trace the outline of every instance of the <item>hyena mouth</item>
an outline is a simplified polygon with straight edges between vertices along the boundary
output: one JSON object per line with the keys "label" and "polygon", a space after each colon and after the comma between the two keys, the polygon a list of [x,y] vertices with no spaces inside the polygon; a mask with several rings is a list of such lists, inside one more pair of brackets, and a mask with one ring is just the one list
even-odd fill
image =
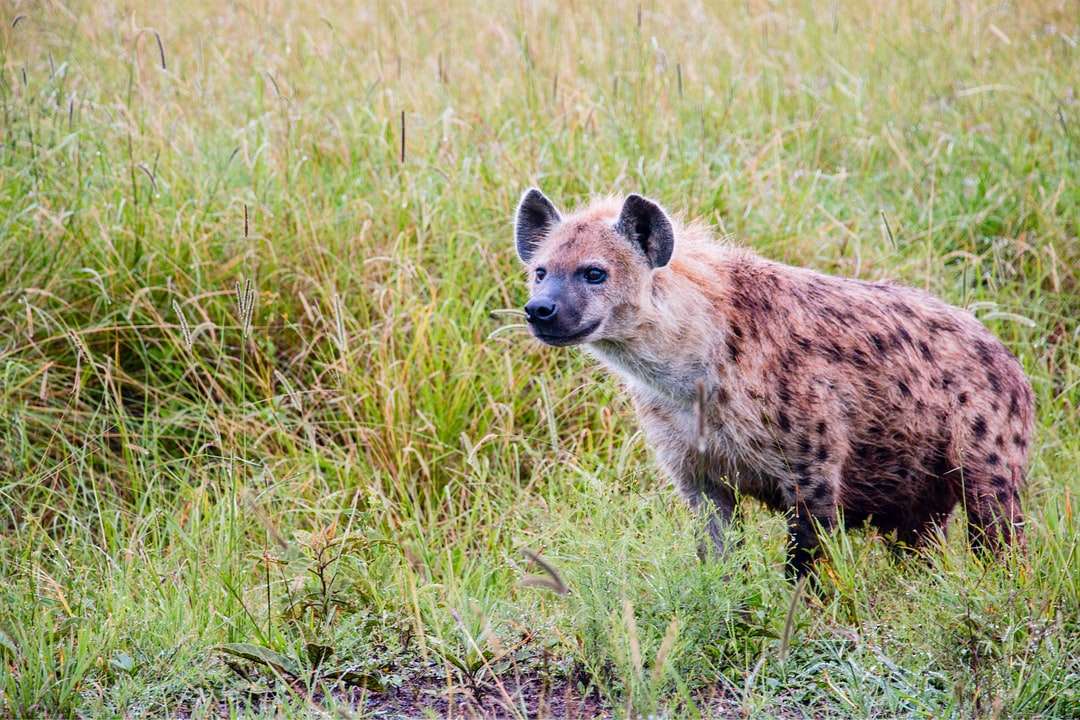
{"label": "hyena mouth", "polygon": [[546,344],[554,346],[565,346],[577,343],[592,334],[599,326],[601,321],[597,320],[579,331],[568,334],[545,334],[534,330],[534,336]]}

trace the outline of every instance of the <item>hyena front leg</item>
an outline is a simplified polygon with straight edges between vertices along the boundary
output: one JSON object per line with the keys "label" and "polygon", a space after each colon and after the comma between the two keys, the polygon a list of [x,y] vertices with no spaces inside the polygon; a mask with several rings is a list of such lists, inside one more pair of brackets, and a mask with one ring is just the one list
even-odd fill
{"label": "hyena front leg", "polygon": [[699,538],[697,550],[699,558],[703,562],[711,558],[719,558],[724,552],[724,534],[729,525],[734,508],[734,496],[730,489],[716,483],[709,481],[692,494],[684,493],[691,505],[704,520],[702,536]]}
{"label": "hyena front leg", "polygon": [[816,557],[820,544],[819,532],[826,532],[832,529],[836,522],[839,481],[839,466],[835,465],[804,472],[792,478],[786,494],[790,497],[789,520],[789,542],[787,564],[787,572],[789,576],[801,577],[807,573]]}
{"label": "hyena front leg", "polygon": [[720,557],[724,549],[724,535],[732,516],[735,504],[734,490],[726,484],[723,469],[706,461],[698,450],[682,443],[674,442],[669,435],[663,444],[656,444],[659,462],[674,485],[699,518],[698,556],[704,561],[710,557]]}

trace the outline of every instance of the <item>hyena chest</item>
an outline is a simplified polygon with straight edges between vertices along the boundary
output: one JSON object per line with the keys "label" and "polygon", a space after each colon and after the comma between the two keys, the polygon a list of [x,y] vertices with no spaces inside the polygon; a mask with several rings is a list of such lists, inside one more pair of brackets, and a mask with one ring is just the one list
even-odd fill
{"label": "hyena chest", "polygon": [[592,351],[624,380],[635,405],[647,439],[669,471],[707,467],[710,474],[723,476],[750,494],[760,496],[773,493],[771,478],[782,477],[787,462],[762,420],[760,402],[703,363],[674,364],[644,359],[614,344],[599,344],[592,347]]}
{"label": "hyena chest", "polygon": [[709,467],[710,474],[720,474],[745,492],[756,495],[768,490],[769,478],[782,475],[786,461],[760,420],[721,385],[706,386],[700,391],[678,397],[646,387],[632,385],[630,389],[646,436],[652,446],[681,464]]}

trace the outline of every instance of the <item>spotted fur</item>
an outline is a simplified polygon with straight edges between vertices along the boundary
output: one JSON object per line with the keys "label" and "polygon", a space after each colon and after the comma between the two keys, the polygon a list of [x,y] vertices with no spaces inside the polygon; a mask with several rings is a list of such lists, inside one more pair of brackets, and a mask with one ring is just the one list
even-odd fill
{"label": "spotted fur", "polygon": [[972,542],[992,549],[1023,540],[1020,492],[1025,475],[1033,425],[1033,394],[1019,362],[973,315],[918,290],[887,283],[840,278],[767,260],[749,251],[716,241],[702,224],[671,222],[675,249],[668,263],[655,267],[621,227],[627,204],[606,198],[549,225],[536,240],[526,264],[533,270],[570,273],[584,262],[601,263],[610,273],[605,288],[582,290],[568,299],[581,321],[598,322],[598,329],[582,340],[586,348],[623,381],[658,462],[691,506],[712,508],[708,527],[718,548],[737,493],[752,496],[789,516],[792,568],[804,572],[818,545],[817,528],[832,526],[841,514],[846,524],[868,523],[912,546],[920,546],[944,525],[958,502],[966,509]]}

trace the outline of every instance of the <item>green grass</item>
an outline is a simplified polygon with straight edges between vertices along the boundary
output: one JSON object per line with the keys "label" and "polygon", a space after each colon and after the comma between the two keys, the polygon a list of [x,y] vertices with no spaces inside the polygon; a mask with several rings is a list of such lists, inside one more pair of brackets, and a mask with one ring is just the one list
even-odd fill
{"label": "green grass", "polygon": [[[351,668],[368,684],[493,694],[518,674],[595,693],[614,716],[1073,717],[1080,715],[1080,322],[1080,20],[1071,2],[775,4],[613,3],[601,14],[580,3],[403,4],[169,3],[5,4],[0,40],[0,717],[243,715],[367,715],[317,674]],[[693,520],[654,468],[619,388],[579,352],[538,348],[502,309],[520,307],[526,290],[511,244],[510,216],[521,189],[534,182],[565,205],[599,193],[642,191],[773,258],[847,276],[899,279],[972,309],[1017,354],[1032,378],[1040,416],[1025,504],[1031,553],[985,564],[966,550],[961,526],[927,562],[894,559],[879,537],[839,533],[831,541],[818,588],[795,599],[781,572],[783,521],[746,502],[734,551],[714,565],[695,561]],[[287,658],[299,680],[221,652],[223,643],[254,643]],[[570,590],[562,596],[536,582],[522,549],[542,553]]]}

